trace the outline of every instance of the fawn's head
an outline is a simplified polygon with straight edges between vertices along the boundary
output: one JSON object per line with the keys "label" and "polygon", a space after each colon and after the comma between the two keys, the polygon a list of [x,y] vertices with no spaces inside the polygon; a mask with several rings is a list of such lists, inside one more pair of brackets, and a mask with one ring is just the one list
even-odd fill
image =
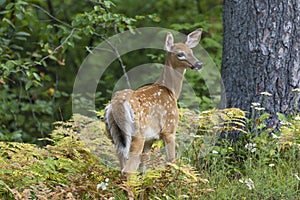
{"label": "fawn's head", "polygon": [[170,33],[168,33],[166,38],[165,45],[165,49],[168,53],[167,60],[167,65],[169,65],[175,68],[193,69],[197,70],[201,69],[202,65],[202,61],[201,63],[193,54],[192,48],[196,47],[197,46],[199,42],[201,37],[202,29],[197,29],[188,35],[186,39],[183,43],[174,43],[173,35]]}

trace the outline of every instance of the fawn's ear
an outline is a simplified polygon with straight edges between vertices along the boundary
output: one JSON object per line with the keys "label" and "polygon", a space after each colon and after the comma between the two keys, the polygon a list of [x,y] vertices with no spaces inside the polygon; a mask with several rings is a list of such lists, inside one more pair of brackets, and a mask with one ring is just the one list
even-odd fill
{"label": "fawn's ear", "polygon": [[193,48],[198,45],[199,42],[201,38],[202,30],[201,28],[198,29],[190,33],[187,37],[184,43],[190,48]]}
{"label": "fawn's ear", "polygon": [[165,42],[164,50],[168,51],[169,53],[171,50],[171,48],[174,44],[174,40],[173,35],[169,32],[168,31],[167,36]]}

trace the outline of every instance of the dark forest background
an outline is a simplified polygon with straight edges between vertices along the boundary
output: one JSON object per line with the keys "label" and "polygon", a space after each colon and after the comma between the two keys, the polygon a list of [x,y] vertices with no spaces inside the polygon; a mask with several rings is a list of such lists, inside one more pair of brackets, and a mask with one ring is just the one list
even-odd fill
{"label": "dark forest background", "polygon": [[[136,1],[132,0],[124,1],[117,0],[109,1],[83,0],[79,1],[69,0],[65,1],[51,0],[28,0],[24,1],[18,0],[0,0],[0,140],[39,143],[38,138],[46,138],[53,128],[53,121],[65,121],[71,118],[72,112],[72,92],[75,77],[81,64],[92,49],[107,38],[121,32],[133,30],[137,27],[161,27],[176,30],[186,34],[201,26],[204,31],[201,44],[208,52],[215,63],[220,69],[222,50],[222,0],[199,1],[191,0],[162,0]],[[104,80],[100,81],[96,95],[96,102],[97,110],[101,110],[109,100],[115,83],[123,74],[122,67],[116,61],[111,68],[105,73]],[[157,62],[163,63],[163,51],[136,51],[122,57],[127,70],[142,63]],[[200,77],[189,72],[186,77],[196,92],[201,109],[205,110],[211,107],[208,91]]]}

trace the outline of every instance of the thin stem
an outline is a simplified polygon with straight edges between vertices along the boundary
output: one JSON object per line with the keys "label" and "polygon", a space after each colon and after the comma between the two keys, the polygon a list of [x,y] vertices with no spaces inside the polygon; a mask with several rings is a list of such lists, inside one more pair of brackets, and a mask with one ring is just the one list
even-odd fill
{"label": "thin stem", "polygon": [[74,33],[75,30],[79,30],[77,28],[73,28],[70,33],[59,46],[58,46],[48,55],[42,58],[39,62],[41,63],[45,60],[49,58],[49,57],[55,53],[56,53],[56,51],[63,47],[64,44],[71,38]]}
{"label": "thin stem", "polygon": [[130,82],[129,78],[126,71],[126,67],[123,62],[117,48],[111,44],[112,43],[101,35],[96,33],[93,33],[96,35],[100,37],[110,46],[117,57],[118,60],[122,68],[124,76],[125,76],[126,82],[128,86],[129,90],[130,89],[132,88]]}
{"label": "thin stem", "polygon": [[41,10],[46,14],[52,19],[70,28],[74,28],[74,27],[65,22],[62,21],[55,17],[43,8],[40,6],[36,4],[33,4],[31,5]]}

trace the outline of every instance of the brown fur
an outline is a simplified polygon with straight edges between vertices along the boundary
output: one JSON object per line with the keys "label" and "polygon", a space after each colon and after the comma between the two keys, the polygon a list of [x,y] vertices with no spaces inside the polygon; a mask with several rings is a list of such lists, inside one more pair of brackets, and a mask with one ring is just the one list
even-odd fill
{"label": "brown fur", "polygon": [[[151,148],[154,141],[158,139],[163,139],[166,149],[167,161],[172,163],[175,159],[175,134],[179,118],[178,114],[177,101],[181,91],[183,77],[186,69],[197,69],[201,67],[201,63],[195,58],[191,49],[197,45],[200,39],[201,30],[199,29],[189,34],[185,43],[173,44],[173,36],[169,33],[166,38],[165,47],[168,53],[165,67],[159,79],[154,84],[140,88],[134,91],[128,89],[116,92],[106,110],[105,116],[107,129],[116,147],[122,173],[128,174],[132,171],[138,169],[143,154],[147,153]],[[183,52],[184,58],[179,54]]]}

